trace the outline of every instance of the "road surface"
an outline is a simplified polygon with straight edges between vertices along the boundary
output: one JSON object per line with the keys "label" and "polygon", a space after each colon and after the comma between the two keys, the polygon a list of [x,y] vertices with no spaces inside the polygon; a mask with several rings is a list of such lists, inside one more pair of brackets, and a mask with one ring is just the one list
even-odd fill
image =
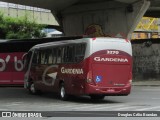
{"label": "road surface", "polygon": [[[53,111],[57,112],[56,111],[60,112],[60,116],[64,117],[63,116],[63,112],[66,116],[66,112],[67,113],[67,115],[69,110],[71,116],[76,116],[78,112],[75,111],[81,111],[82,114],[78,114],[78,116],[84,116],[84,113],[89,113],[88,117],[96,116],[96,112],[98,114],[105,111],[120,111],[118,112],[127,111],[138,111],[142,112],[149,111],[160,111],[160,87],[158,86],[155,87],[151,86],[134,86],[133,85],[131,94],[128,96],[106,96],[104,100],[94,101],[90,99],[91,98],[85,96],[81,97],[77,97],[73,98],[69,101],[61,101],[57,96],[52,93],[45,93],[41,95],[30,95],[24,88],[20,87],[0,87],[0,111]],[[113,118],[119,120],[118,116],[117,118]],[[62,119],[63,120],[63,118],[59,118],[57,119]],[[103,116],[105,114],[102,114],[102,118]],[[70,112],[73,111],[75,112]],[[46,118],[49,119],[51,118]]]}

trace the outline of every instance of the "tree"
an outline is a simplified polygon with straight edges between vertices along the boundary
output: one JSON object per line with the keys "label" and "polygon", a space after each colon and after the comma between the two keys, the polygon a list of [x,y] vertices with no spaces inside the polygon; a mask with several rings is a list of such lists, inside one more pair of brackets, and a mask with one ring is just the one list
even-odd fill
{"label": "tree", "polygon": [[4,17],[3,13],[0,13],[0,38],[3,39],[21,39],[38,38],[45,37],[46,35],[40,31],[46,26],[38,24],[37,24],[35,20],[29,20],[29,18],[27,14],[26,14],[23,16],[18,18],[8,17]]}

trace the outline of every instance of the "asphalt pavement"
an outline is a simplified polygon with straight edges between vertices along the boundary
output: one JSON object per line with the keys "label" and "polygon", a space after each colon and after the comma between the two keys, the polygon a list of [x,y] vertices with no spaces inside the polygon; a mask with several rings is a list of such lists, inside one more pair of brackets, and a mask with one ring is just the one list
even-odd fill
{"label": "asphalt pavement", "polygon": [[137,86],[160,86],[160,80],[136,80],[138,81],[134,80],[133,79],[132,85]]}
{"label": "asphalt pavement", "polygon": [[55,94],[51,93],[44,93],[41,95],[31,95],[22,87],[1,87],[0,90],[0,110],[3,111],[16,111],[14,110],[23,111],[147,111],[151,110],[156,111],[160,111],[160,101],[159,103],[160,97],[159,95],[160,91],[160,87],[158,86],[133,86],[132,89],[131,94],[127,96],[106,96],[104,100],[95,101],[90,99],[88,96],[74,97],[68,101],[61,101]]}
{"label": "asphalt pavement", "polygon": [[[138,81],[134,81],[133,79],[133,85],[131,94],[128,96],[107,96],[104,100],[100,101],[91,101],[89,98],[85,97],[75,98],[69,101],[62,101],[52,94],[49,93],[38,96],[31,95],[22,87],[0,87],[0,111],[54,111],[60,111],[64,112],[71,111],[84,111],[88,112],[89,111],[93,111],[92,115],[89,116],[91,117],[84,117],[82,114],[82,117],[70,117],[57,117],[37,118],[37,119],[41,119],[54,120],[52,119],[61,120],[79,120],[83,119],[88,120],[159,120],[160,118],[158,117],[126,117],[92,117],[90,116],[95,115],[95,111],[109,111],[107,112],[114,111],[145,111],[156,111],[160,111],[160,106],[159,102],[160,98],[159,96],[160,90],[160,81],[156,80]],[[24,120],[35,120],[36,118],[23,118]],[[18,117],[14,118],[10,118],[13,120],[17,120],[22,119],[22,118],[16,118]],[[0,118],[1,119],[5,119],[7,120],[9,118]],[[74,113],[71,112],[70,114]]]}

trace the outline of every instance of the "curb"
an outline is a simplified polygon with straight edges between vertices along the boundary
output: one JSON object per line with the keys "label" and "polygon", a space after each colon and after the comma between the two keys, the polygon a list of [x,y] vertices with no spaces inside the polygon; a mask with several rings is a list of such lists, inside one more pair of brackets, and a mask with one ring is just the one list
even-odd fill
{"label": "curb", "polygon": [[132,82],[132,85],[135,86],[160,86],[160,81],[138,81],[136,82]]}
{"label": "curb", "polygon": [[132,86],[151,86],[155,87],[160,86],[160,85],[139,85],[135,84],[137,85],[132,84]]}

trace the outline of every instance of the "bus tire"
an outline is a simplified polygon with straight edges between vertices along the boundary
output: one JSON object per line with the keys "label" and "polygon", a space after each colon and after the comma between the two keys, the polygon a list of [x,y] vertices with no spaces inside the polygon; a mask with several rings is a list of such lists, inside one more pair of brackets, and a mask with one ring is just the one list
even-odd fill
{"label": "bus tire", "polygon": [[60,87],[60,94],[59,92],[60,96],[60,99],[64,101],[68,100],[68,95],[66,93],[65,87],[63,82],[62,84],[61,82]]}
{"label": "bus tire", "polygon": [[90,95],[91,99],[96,100],[102,100],[106,97],[103,95]]}
{"label": "bus tire", "polygon": [[35,86],[34,82],[30,82],[29,87],[28,89],[30,94],[35,95],[42,93],[41,92],[35,88]]}

